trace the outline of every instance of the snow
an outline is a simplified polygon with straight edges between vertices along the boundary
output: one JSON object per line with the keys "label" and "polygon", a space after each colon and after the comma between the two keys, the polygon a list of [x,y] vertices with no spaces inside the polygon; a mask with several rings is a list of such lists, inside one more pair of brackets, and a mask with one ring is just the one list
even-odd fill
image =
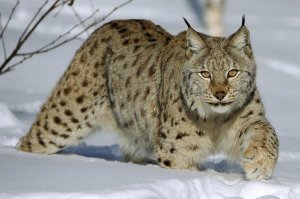
{"label": "snow", "polygon": [[[258,67],[258,84],[266,108],[267,116],[276,129],[280,142],[280,148],[279,159],[272,179],[264,181],[246,181],[243,177],[243,170],[237,165],[227,161],[225,155],[219,154],[209,157],[205,165],[207,169],[201,172],[182,170],[163,169],[155,165],[140,165],[123,162],[121,152],[115,135],[110,132],[100,133],[91,136],[81,144],[69,148],[58,154],[47,156],[16,151],[15,147],[20,137],[26,133],[34,119],[41,105],[60,76],[67,66],[76,50],[81,44],[77,41],[67,45],[55,51],[34,58],[17,67],[15,71],[0,77],[0,199],[36,199],[61,198],[65,199],[108,198],[112,199],[185,198],[189,199],[204,198],[258,198],[262,199],[289,198],[293,199],[300,198],[300,129],[299,125],[300,99],[299,88],[300,84],[299,33],[300,27],[299,2],[291,0],[266,1],[255,0],[248,2],[234,0],[226,2],[225,28],[228,35],[237,29],[240,24],[242,14],[246,14],[246,23],[251,33],[251,39]],[[111,18],[148,18],[161,25],[174,34],[186,28],[180,16],[184,16],[197,28],[197,19],[185,2],[180,0],[136,0],[115,13]],[[10,47],[33,8],[39,6],[35,1],[22,2],[25,9],[19,11],[6,38],[8,48]],[[44,43],[56,33],[59,27],[55,27],[58,21],[50,20],[34,36],[30,45],[25,48],[34,47]],[[100,9],[101,13],[106,13],[114,6],[120,4],[121,0],[116,1],[102,0],[100,4],[93,1]],[[0,0],[0,9],[3,19],[7,18],[7,11],[12,2]],[[87,15],[90,6],[83,1],[75,1],[78,7],[77,11]],[[73,16],[68,10],[62,12],[63,18],[61,22],[68,26]]]}
{"label": "snow", "polygon": [[9,127],[13,127],[13,126],[17,125],[18,121],[16,117],[14,116],[5,104],[1,103],[0,104],[0,119],[1,117],[0,124],[0,128]]}
{"label": "snow", "polygon": [[289,63],[283,62],[279,60],[267,58],[260,58],[265,64],[267,66],[275,70],[279,70],[277,71],[285,73],[288,75],[298,78],[300,78],[300,66],[298,65],[293,64]]}

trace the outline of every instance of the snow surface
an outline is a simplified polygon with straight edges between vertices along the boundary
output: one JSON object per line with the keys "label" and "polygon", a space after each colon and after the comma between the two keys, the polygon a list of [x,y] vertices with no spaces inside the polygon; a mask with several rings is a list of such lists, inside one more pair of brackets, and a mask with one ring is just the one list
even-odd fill
{"label": "snow surface", "polygon": [[[140,165],[122,162],[122,157],[115,135],[109,132],[95,134],[79,145],[67,149],[59,154],[49,156],[19,152],[14,147],[17,143],[19,138],[26,133],[34,119],[41,105],[56,82],[67,66],[81,42],[77,41],[67,45],[55,51],[34,58],[17,67],[15,71],[0,77],[0,198],[11,198],[15,199],[24,198],[32,199],[41,198],[49,199],[56,198],[72,199],[83,198],[141,199],[156,198],[184,198],[191,199],[196,198],[258,198],[262,199],[289,198],[300,198],[300,129],[299,125],[300,99],[300,60],[299,55],[300,41],[299,37],[300,27],[299,1],[289,0],[259,0],[245,1],[231,0],[226,3],[225,25],[227,36],[240,26],[242,14],[246,14],[246,23],[251,33],[251,39],[258,66],[258,84],[266,109],[268,117],[276,129],[280,142],[280,153],[278,163],[271,181],[246,181],[243,177],[243,171],[239,166],[227,161],[223,154],[217,154],[209,158],[206,163],[207,170],[203,172],[180,170],[163,169],[155,165]],[[197,19],[185,1],[181,0],[136,0],[115,13],[111,18],[148,18],[158,23],[174,34],[186,28],[180,16],[186,17],[194,27],[198,26]],[[38,46],[50,39],[62,28],[66,28],[72,20],[73,16],[70,11],[66,10],[61,12],[63,16],[60,21],[48,20],[33,37],[30,44],[25,49]],[[38,0],[20,1],[24,8],[19,10],[6,38],[8,48],[10,48],[33,9],[38,6]],[[114,6],[123,1],[102,0],[93,2],[105,14]],[[14,1],[0,0],[0,10],[3,19],[8,17],[9,8]],[[90,7],[85,1],[76,0],[77,11],[88,16]]]}
{"label": "snow surface", "polygon": [[17,118],[12,114],[6,105],[2,103],[0,103],[0,119],[1,117],[0,124],[0,128],[11,127],[15,126],[18,122]]}

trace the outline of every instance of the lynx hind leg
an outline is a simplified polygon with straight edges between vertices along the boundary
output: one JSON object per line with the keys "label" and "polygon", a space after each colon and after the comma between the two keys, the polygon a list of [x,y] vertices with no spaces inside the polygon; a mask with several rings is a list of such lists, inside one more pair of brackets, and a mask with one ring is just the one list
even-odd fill
{"label": "lynx hind leg", "polygon": [[[21,138],[17,146],[17,149],[27,152],[39,153],[52,154],[57,152],[68,146],[76,144],[79,140],[87,136],[91,131],[93,126],[92,124],[92,120],[85,121],[83,124],[80,117],[70,119],[74,121],[72,123],[68,123],[67,118],[62,116],[59,112],[51,109],[44,112],[42,111],[39,115],[36,122],[32,126],[27,135]],[[64,111],[67,114],[74,113],[68,109]]]}
{"label": "lynx hind leg", "polygon": [[78,142],[86,137],[98,128],[107,127],[107,126],[114,127],[114,120],[106,98],[102,98],[95,102],[91,105],[75,106],[68,107],[67,103],[65,109],[61,109],[53,108],[53,104],[50,106],[45,105],[39,114],[36,121],[32,126],[27,135],[21,138],[17,146],[17,149],[28,152],[51,154],[58,152],[68,146],[77,144]]}
{"label": "lynx hind leg", "polygon": [[[95,128],[102,124],[99,117],[103,118],[103,114],[108,114],[109,104],[107,95],[104,63],[105,65],[106,48],[104,43],[100,43],[97,35],[91,37],[85,44],[75,55],[74,59],[54,90],[51,96],[42,108],[35,122],[32,126],[27,135],[22,138],[17,146],[19,150],[30,152],[52,154],[70,145],[76,144],[81,139],[87,136]],[[105,118],[112,118],[106,115]]]}
{"label": "lynx hind leg", "polygon": [[[85,98],[81,99],[82,94],[77,94],[80,96],[66,100],[60,101],[51,99],[44,105],[35,122],[32,126],[27,135],[22,138],[21,139],[17,147],[20,150],[28,152],[52,154],[70,145],[73,145],[90,134],[99,124],[97,115],[102,115],[98,113],[105,107],[105,101],[100,99],[94,103],[89,103],[88,97],[85,94]],[[78,100],[80,98],[80,102],[76,102],[76,98]],[[86,100],[86,103],[82,103]]]}

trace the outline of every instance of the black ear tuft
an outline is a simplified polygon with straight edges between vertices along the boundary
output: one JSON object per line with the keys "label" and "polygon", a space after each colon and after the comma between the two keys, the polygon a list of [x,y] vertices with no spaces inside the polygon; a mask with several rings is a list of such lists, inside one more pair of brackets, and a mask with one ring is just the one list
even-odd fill
{"label": "black ear tuft", "polygon": [[188,21],[183,17],[182,17],[188,27],[188,28],[192,28]]}
{"label": "black ear tuft", "polygon": [[242,18],[242,26],[245,26],[245,13]]}

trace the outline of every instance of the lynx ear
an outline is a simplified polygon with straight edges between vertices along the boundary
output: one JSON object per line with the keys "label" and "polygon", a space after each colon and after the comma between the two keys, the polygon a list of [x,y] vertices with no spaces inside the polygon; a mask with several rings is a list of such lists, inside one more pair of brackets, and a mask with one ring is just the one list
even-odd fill
{"label": "lynx ear", "polygon": [[242,21],[242,26],[233,34],[228,38],[230,46],[235,48],[237,49],[241,49],[245,47],[246,46],[250,45],[250,33],[246,26],[245,25],[245,16],[243,16]]}
{"label": "lynx ear", "polygon": [[193,29],[185,18],[183,18],[185,22],[188,27],[186,34],[187,45],[189,49],[191,49],[193,51],[198,51],[206,47],[206,44],[204,36],[202,36]]}

